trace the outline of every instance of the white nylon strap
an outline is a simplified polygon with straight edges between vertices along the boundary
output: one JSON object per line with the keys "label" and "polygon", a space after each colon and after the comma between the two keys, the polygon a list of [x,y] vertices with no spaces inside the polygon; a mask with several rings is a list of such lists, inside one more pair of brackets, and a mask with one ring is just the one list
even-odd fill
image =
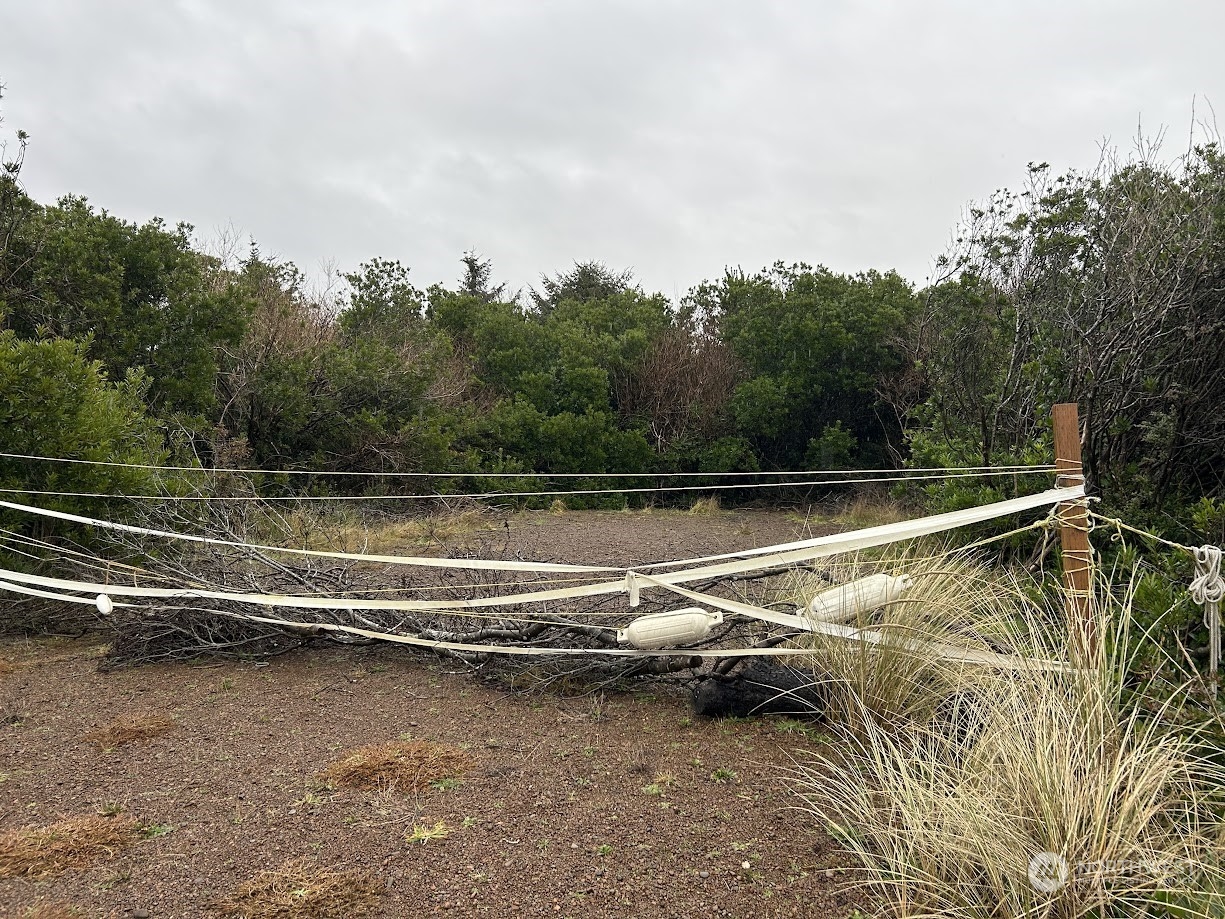
{"label": "white nylon strap", "polygon": [[[253,615],[221,610],[211,610],[214,614],[237,620],[270,625],[310,633],[324,632],[349,634],[372,639],[439,650],[481,653],[495,653],[516,656],[559,656],[563,655],[627,657],[690,657],[713,658],[759,656],[791,656],[811,654],[807,649],[779,647],[715,649],[666,649],[644,650],[616,648],[582,648],[482,645],[430,639],[394,634],[334,623],[307,623],[273,617]],[[95,605],[96,600],[29,589],[0,580],[0,591],[9,591],[68,602]]]}
{"label": "white nylon strap", "polygon": [[[640,573],[642,581],[715,608],[747,616],[800,631],[813,632],[868,644],[899,643],[878,631],[858,628],[797,615],[787,614],[694,591]],[[689,651],[682,649],[653,652],[614,651],[606,649],[560,649],[466,644],[423,639],[334,624],[297,623],[283,619],[225,612],[229,616],[250,621],[308,630],[337,631],[397,642],[452,650],[517,654],[602,653],[623,656],[653,653],[676,656],[692,653],[701,656],[737,656],[725,650],[707,652]],[[912,639],[901,643],[902,647],[917,653],[935,653],[947,658],[967,663],[1017,671],[1037,669],[1066,669],[1065,665],[1054,662],[1034,661],[986,651],[961,649],[924,640]],[[93,605],[94,599],[52,593],[30,589],[1,579],[0,589],[47,598]],[[79,584],[103,592],[119,593],[110,586]],[[746,653],[762,653],[755,649],[741,649]],[[799,649],[796,653],[809,653]]]}
{"label": "white nylon strap", "polygon": [[[92,606],[97,606],[97,597],[83,597],[40,590],[5,581],[0,580],[0,590],[12,592],[30,596]],[[128,606],[128,604],[114,604],[118,606]]]}
{"label": "white nylon strap", "polygon": [[780,647],[768,648],[696,649],[667,649],[645,650],[618,648],[562,648],[533,646],[482,645],[423,639],[412,636],[396,635],[357,627],[326,623],[322,624],[300,623],[268,617],[244,615],[234,617],[254,622],[311,631],[339,632],[368,638],[429,648],[474,653],[492,653],[523,656],[553,656],[570,655],[622,657],[690,657],[713,658],[755,656],[785,656],[812,655],[809,649]]}
{"label": "white nylon strap", "polygon": [[[524,604],[629,592],[627,577],[572,587],[479,598],[444,600],[390,600],[295,596],[179,588],[154,588],[101,584],[44,577],[0,569],[0,577],[16,582],[72,591],[164,599],[210,599],[276,607],[342,610],[452,611]],[[783,546],[802,546],[755,557],[658,574],[651,578],[652,586],[665,586],[787,565],[936,533],[1010,514],[1083,496],[1083,485],[951,513],[823,537]],[[637,578],[646,579],[640,569],[634,569]],[[457,560],[462,564],[473,565],[475,560]],[[434,563],[453,560],[428,559]]]}
{"label": "white nylon strap", "polygon": [[[456,611],[570,599],[631,591],[626,578],[565,588],[489,597],[447,600],[406,600],[306,597],[182,588],[154,588],[119,585],[102,585],[0,570],[0,576],[13,581],[72,591],[87,592],[104,591],[112,595],[167,599],[209,599],[277,607],[339,610]],[[804,561],[944,530],[962,525],[967,517],[991,519],[993,509],[1005,506],[1004,513],[1015,513],[1015,501],[879,527],[823,537],[805,542],[806,547],[769,555],[655,575],[650,579],[653,586],[673,585]],[[1041,497],[1053,504],[1066,499],[1066,492],[1080,489],[1062,489],[1044,493]]]}
{"label": "white nylon strap", "polygon": [[[1030,496],[964,510],[813,539],[712,556],[650,564],[638,568],[680,567],[730,559],[744,559],[764,555],[769,556],[759,566],[737,569],[741,571],[792,563],[785,557],[788,552],[828,546],[832,551],[813,555],[796,555],[795,562],[884,544],[939,532],[1084,496],[1083,486],[1055,489]],[[301,556],[330,558],[376,563],[473,570],[491,570],[548,573],[600,573],[625,572],[626,568],[476,559],[455,559],[334,552],[268,546],[147,528],[0,500],[0,508],[107,529],[162,538]],[[718,574],[713,570],[702,577]]]}
{"label": "white nylon strap", "polygon": [[[897,641],[876,630],[859,629],[810,617],[787,614],[694,591],[645,575],[637,575],[645,582],[715,608],[803,631],[813,632],[866,644],[883,644],[887,642],[917,654],[934,654],[960,662],[1014,671],[1067,669],[1066,665],[1056,662],[1030,660],[986,651],[958,648],[940,643],[917,639]],[[781,656],[812,653],[807,649],[797,648],[747,649],[663,649],[648,651],[625,649],[557,648],[481,645],[425,639],[330,623],[302,623],[278,618],[223,611],[213,611],[231,618],[314,632],[341,632],[370,638],[431,648],[469,652],[523,655],[600,654],[610,656],[673,656],[728,657],[763,655]],[[51,593],[0,580],[0,589],[57,600],[93,605],[96,599]],[[82,582],[60,582],[116,592],[121,592],[105,585],[87,585]]]}
{"label": "white nylon strap", "polygon": [[1069,669],[1065,664],[1054,661],[1041,661],[977,649],[965,649],[923,639],[905,639],[900,641],[877,630],[859,628],[802,616],[781,613],[771,610],[690,590],[640,574],[643,580],[705,605],[796,629],[867,644],[889,644],[917,654],[934,654],[954,661],[1012,671],[1054,670],[1061,671]]}
{"label": "white nylon strap", "polygon": [[628,602],[630,607],[633,608],[640,606],[640,587],[633,569],[626,572],[625,581],[625,589],[628,594]]}
{"label": "white nylon strap", "polygon": [[[281,595],[222,591],[197,588],[156,588],[88,582],[34,575],[0,568],[0,578],[15,582],[71,591],[153,599],[214,600],[265,606],[302,609],[390,611],[447,611],[459,614],[459,610],[493,607],[582,596],[581,588],[557,589],[526,594],[457,600],[399,600]],[[624,580],[602,584],[601,593],[618,593],[624,588]]]}
{"label": "white nylon strap", "polygon": [[[712,649],[666,649],[644,650],[616,648],[564,648],[529,646],[484,645],[418,638],[334,623],[305,623],[273,617],[244,614],[226,611],[213,611],[229,618],[313,633],[331,632],[432,649],[474,653],[493,653],[517,656],[560,656],[565,655],[627,657],[685,657],[718,658],[757,656],[787,656],[812,655],[811,649],[788,647]],[[672,591],[715,607],[767,620],[779,619],[781,624],[832,635],[854,641],[880,644],[887,640],[881,633],[816,621],[810,624],[806,620],[668,585],[661,585]],[[972,652],[913,640],[907,643],[915,652],[923,652],[924,648],[947,649],[947,655],[964,662],[1010,670],[1045,669],[1066,669],[1064,665],[1053,662],[1030,661],[987,652]],[[0,580],[0,590],[8,590],[72,602],[94,604],[94,600],[29,590]]]}
{"label": "white nylon strap", "polygon": [[552,573],[607,573],[624,570],[612,567],[475,559],[457,559],[336,552],[290,548],[248,543],[148,528],[0,500],[0,507],[30,514],[111,530],[168,539],[286,554],[388,564],[473,570],[489,570]]}
{"label": "white nylon strap", "polygon": [[[689,566],[732,559],[767,555],[785,565],[788,552],[828,546],[833,550],[825,555],[849,552],[933,534],[1043,507],[1084,498],[1085,492],[1083,485],[1052,489],[1036,494],[952,512],[782,544],[710,556],[635,566],[635,570],[677,566]],[[822,555],[798,555],[795,560],[808,560]]]}

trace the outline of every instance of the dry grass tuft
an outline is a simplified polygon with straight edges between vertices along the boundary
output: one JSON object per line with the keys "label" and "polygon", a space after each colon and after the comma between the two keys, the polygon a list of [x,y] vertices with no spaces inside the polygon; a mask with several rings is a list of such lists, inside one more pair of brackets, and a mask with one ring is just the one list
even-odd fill
{"label": "dry grass tuft", "polygon": [[211,908],[220,915],[248,919],[343,919],[370,915],[386,888],[382,882],[361,871],[337,871],[319,868],[303,861],[292,861],[276,869],[262,872],[241,886],[234,895],[214,904]]}
{"label": "dry grass tuft", "polygon": [[997,683],[1010,684],[1018,675],[969,664],[935,653],[937,647],[960,653],[1003,652],[1036,662],[1061,659],[1063,641],[1023,599],[1018,584],[1004,573],[993,571],[972,556],[951,554],[937,557],[899,557],[883,562],[857,558],[821,574],[799,570],[785,580],[779,596],[805,609],[816,593],[880,570],[911,577],[912,585],[896,602],[847,620],[845,624],[870,629],[884,636],[882,644],[868,644],[813,633],[802,641],[814,654],[806,662],[820,687],[829,720],[854,730],[867,723],[897,731],[948,717],[950,703],[995,693]]}
{"label": "dry grass tuft", "polygon": [[269,538],[282,544],[295,547],[370,554],[381,554],[402,551],[407,547],[417,549],[464,543],[476,534],[499,526],[496,514],[478,504],[413,518],[364,516],[348,512],[325,512],[297,511],[267,522],[264,528],[270,532]]}
{"label": "dry grass tuft", "polygon": [[84,739],[102,750],[111,749],[129,743],[148,740],[168,733],[176,727],[176,722],[170,716],[160,713],[137,713],[123,714],[107,725],[84,735]]}
{"label": "dry grass tuft", "polygon": [[116,816],[90,815],[70,818],[44,827],[31,826],[20,828],[0,835],[0,877],[26,876],[39,877],[59,872],[69,868],[83,866],[96,859],[109,857],[141,838],[137,820]]}
{"label": "dry grass tuft", "polygon": [[[881,667],[865,668],[866,678],[846,667],[845,693],[862,704],[841,706],[837,754],[818,751],[798,773],[796,786],[806,806],[861,864],[863,883],[875,894],[885,916],[910,917],[935,916],[1068,919],[1153,915],[1221,916],[1225,876],[1219,858],[1219,789],[1225,785],[1225,768],[1214,758],[1219,738],[1195,729],[1186,685],[1135,685],[1126,662],[1131,600],[1105,597],[1096,613],[1099,647],[1092,656],[1071,646],[1067,671],[1025,672],[963,683],[936,668],[910,671],[901,714],[880,702],[887,684]],[[1064,866],[1065,876],[1044,888],[1031,873],[1053,860]],[[995,635],[992,640],[1022,651],[1026,636]],[[1018,589],[1013,602],[1019,619],[1029,602]],[[969,589],[955,579],[944,588],[961,595]],[[941,590],[932,586],[923,606],[934,606]],[[968,709],[960,719],[948,695]],[[949,621],[950,640],[959,635]],[[1048,616],[1056,621],[1062,604]]]}
{"label": "dry grass tuft", "polygon": [[395,789],[404,792],[420,790],[437,781],[456,777],[472,766],[471,757],[463,751],[449,746],[421,741],[394,741],[356,749],[326,769],[321,776],[330,784],[359,788]]}
{"label": "dry grass tuft", "polygon": [[721,505],[718,496],[714,496],[706,498],[701,498],[695,501],[687,513],[692,516],[712,516],[721,513]]}
{"label": "dry grass tuft", "polygon": [[21,919],[79,919],[80,915],[74,908],[57,903],[42,902],[34,905],[21,915]]}
{"label": "dry grass tuft", "polygon": [[848,499],[839,505],[834,515],[834,521],[849,529],[856,529],[895,523],[915,516],[911,508],[887,495],[874,492],[865,492]]}

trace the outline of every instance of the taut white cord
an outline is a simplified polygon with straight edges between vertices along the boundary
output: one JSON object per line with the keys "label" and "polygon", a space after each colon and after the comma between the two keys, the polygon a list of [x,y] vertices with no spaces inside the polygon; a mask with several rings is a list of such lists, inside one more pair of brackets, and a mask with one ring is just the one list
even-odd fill
{"label": "taut white cord", "polygon": [[[765,476],[859,475],[893,471],[876,469],[706,472],[609,472],[595,473],[549,472],[384,471],[374,472],[346,471],[327,471],[296,469],[230,468],[132,463],[0,452],[0,458],[145,470],[221,474],[296,475],[340,477],[353,476],[372,478],[659,478],[694,477],[717,478],[733,476]],[[904,470],[918,473],[933,472],[994,472],[1011,474],[1054,471],[1054,464],[966,467],[927,467]]]}
{"label": "taut white cord", "polygon": [[405,494],[313,495],[279,495],[275,496],[243,495],[232,496],[220,495],[122,494],[118,493],[59,491],[16,488],[0,488],[0,493],[61,497],[173,502],[330,502],[407,501],[441,499],[461,499],[478,500],[544,497],[554,497],[718,491],[749,489],[820,487],[861,484],[927,481],[988,477],[994,475],[1016,475],[1012,472],[946,472],[935,474],[898,474],[836,479],[808,479],[796,481],[744,482],[725,484],[519,491],[481,492],[417,492]]}

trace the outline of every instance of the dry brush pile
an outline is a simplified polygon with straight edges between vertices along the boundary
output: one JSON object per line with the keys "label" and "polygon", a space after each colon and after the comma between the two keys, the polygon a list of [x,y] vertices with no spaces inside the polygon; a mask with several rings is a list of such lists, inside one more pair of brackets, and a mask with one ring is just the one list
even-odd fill
{"label": "dry brush pile", "polygon": [[[518,562],[493,511],[473,505],[415,518],[310,510],[302,504],[287,512],[267,502],[169,503],[138,521],[149,528],[207,535],[217,543],[180,542],[114,531],[96,533],[90,548],[61,540],[25,540],[25,548],[56,559],[56,570],[72,569],[83,581],[111,580],[133,585],[325,598],[469,600],[589,583],[593,576],[389,565],[279,553],[259,546],[365,553],[412,553]],[[365,646],[381,639],[344,630],[357,629],[386,636],[469,645],[496,645],[557,651],[618,649],[617,629],[639,616],[677,607],[674,597],[645,591],[638,607],[630,609],[623,593],[475,609],[408,612],[398,610],[275,608],[229,600],[118,597],[114,609],[101,616],[88,607],[55,610],[60,629],[100,627],[112,636],[111,666],[188,658],[204,654],[248,658],[273,656],[318,641]],[[579,692],[593,691],[631,677],[688,677],[713,670],[710,665],[692,656],[634,658],[558,653],[547,656],[511,657],[485,652],[400,644],[403,650],[445,654],[518,689],[550,688]],[[794,610],[795,600],[786,595],[788,571],[773,570],[714,579],[692,585],[696,589]],[[790,640],[796,633],[731,616],[694,648],[774,646]],[[48,609],[48,601],[31,600],[30,608]]]}

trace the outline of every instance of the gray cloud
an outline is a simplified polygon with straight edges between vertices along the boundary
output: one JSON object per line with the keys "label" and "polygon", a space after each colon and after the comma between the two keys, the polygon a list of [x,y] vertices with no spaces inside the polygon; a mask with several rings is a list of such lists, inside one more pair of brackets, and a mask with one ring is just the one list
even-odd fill
{"label": "gray cloud", "polygon": [[187,219],[204,235],[229,222],[310,271],[332,258],[345,269],[378,254],[410,264],[419,284],[455,279],[461,252],[476,247],[515,287],[589,257],[635,270],[646,286],[674,296],[732,264],[754,270],[777,259],[819,262],[839,270],[894,267],[921,283],[966,202],[1021,179],[1027,161],[1046,160],[1061,168],[1092,166],[1104,137],[1126,146],[1140,121],[1148,134],[1168,125],[1170,154],[1185,147],[1194,99],[1201,117],[1225,92],[1216,43],[1225,30],[1225,5],[1199,2],[822,2],[456,2],[380,3],[45,0],[0,8],[0,79],[7,83],[6,128],[22,127],[33,136],[26,177],[31,192],[44,201],[72,191],[128,218]]}

